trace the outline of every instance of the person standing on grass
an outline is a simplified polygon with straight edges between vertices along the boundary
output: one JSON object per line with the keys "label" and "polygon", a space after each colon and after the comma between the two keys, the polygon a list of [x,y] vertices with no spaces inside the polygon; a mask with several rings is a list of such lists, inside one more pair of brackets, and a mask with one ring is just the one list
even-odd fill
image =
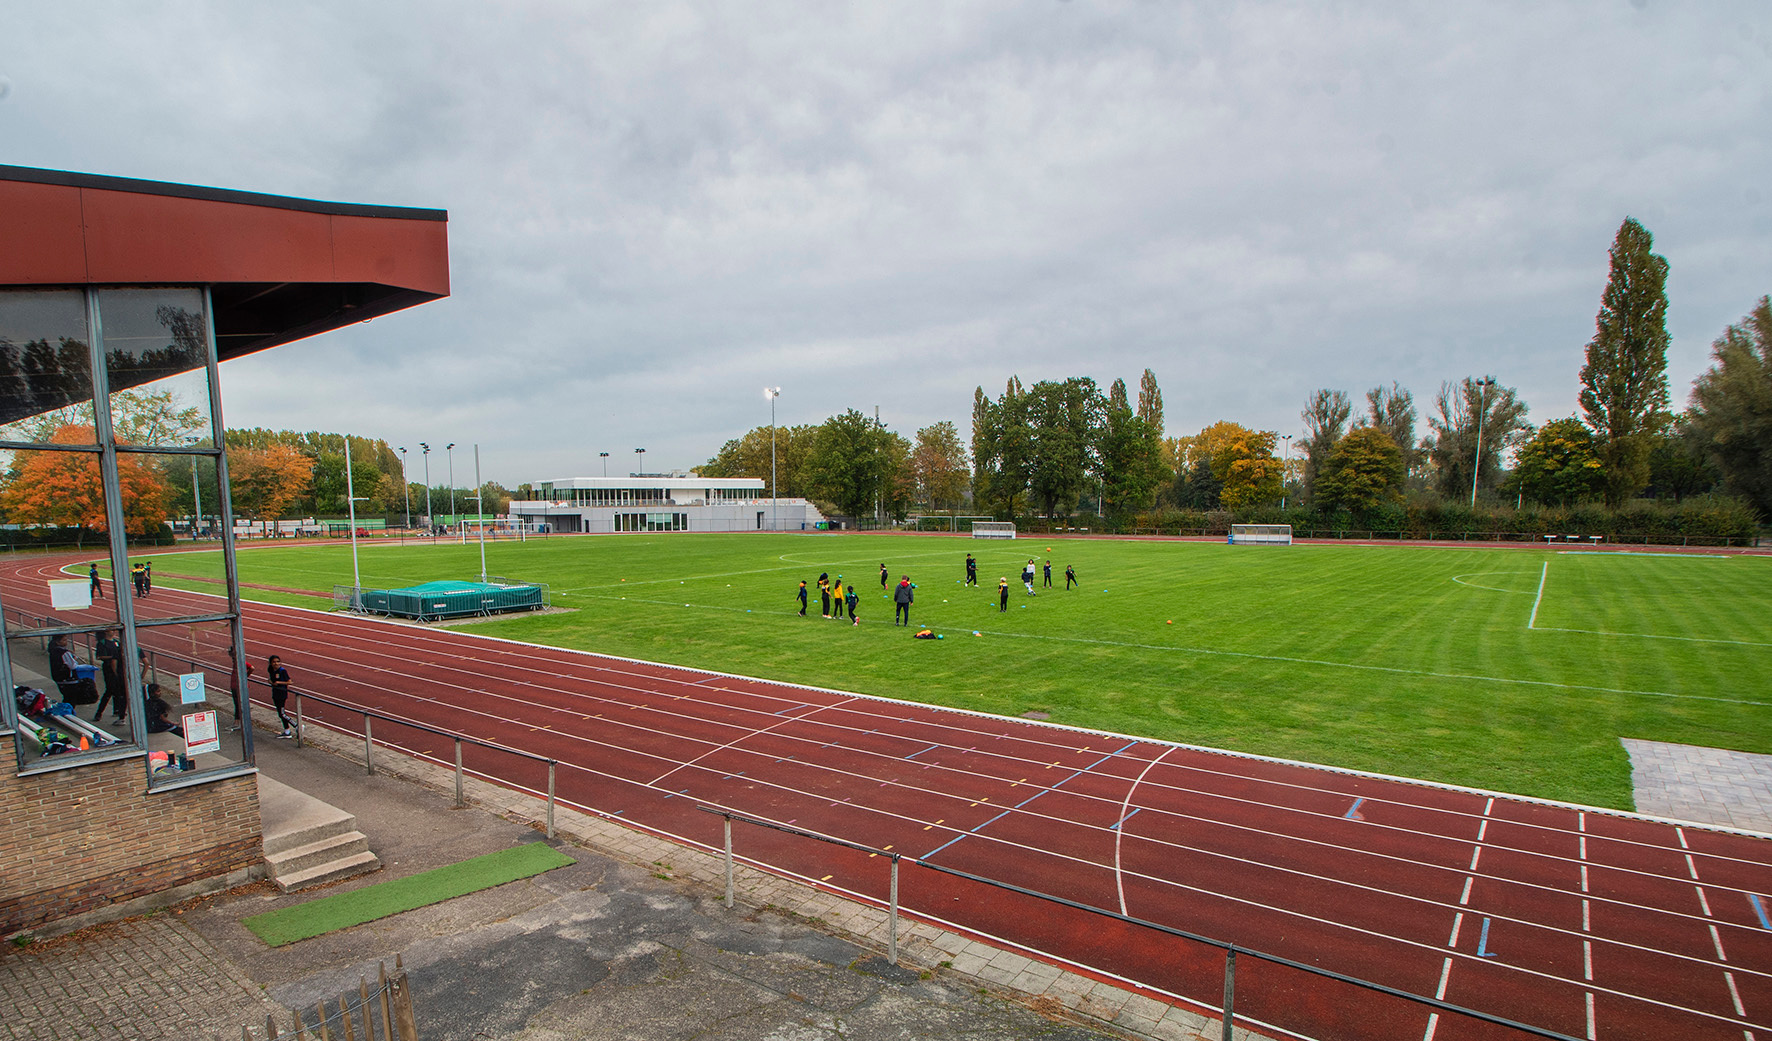
{"label": "person standing on grass", "polygon": [[845,592],[841,575],[838,575],[832,590],[834,604],[835,618],[840,621],[844,617],[845,609]]}
{"label": "person standing on grass", "polygon": [[820,574],[817,584],[821,594],[822,617],[827,620],[831,618],[831,592],[828,572]]}
{"label": "person standing on grass", "polygon": [[1006,576],[1001,576],[998,589],[999,595],[999,613],[1006,613],[1009,596],[1009,584]]}
{"label": "person standing on grass", "polygon": [[1067,591],[1078,583],[1073,565],[1066,565],[1065,575],[1067,583],[1066,587]]}
{"label": "person standing on grass", "polygon": [[91,597],[95,600],[104,598],[102,584],[96,563],[90,563],[89,568],[89,573]]}
{"label": "person standing on grass", "polygon": [[268,656],[267,663],[268,678],[271,685],[273,705],[283,728],[278,738],[292,738],[294,734],[293,724],[284,711],[290,692],[290,674],[282,664],[279,655]]}
{"label": "person standing on grass", "polygon": [[1052,565],[1049,558],[1044,562],[1043,569],[1043,586],[1050,589],[1053,586],[1052,575]]}
{"label": "person standing on grass", "polygon": [[847,591],[847,605],[848,613],[853,625],[859,625],[859,620],[856,616],[856,610],[859,600],[859,594],[855,585],[851,584]]}
{"label": "person standing on grass", "polygon": [[968,551],[965,564],[966,578],[965,585],[975,587],[978,585],[977,576],[977,564],[973,555]]}
{"label": "person standing on grass", "polygon": [[910,625],[910,610],[913,599],[913,587],[907,575],[901,577],[901,581],[894,591],[893,596],[895,604],[895,625],[899,624],[901,618],[904,625]]}
{"label": "person standing on grass", "polygon": [[880,566],[880,585],[883,591],[887,588],[889,581],[888,567],[883,562]]}
{"label": "person standing on grass", "polygon": [[805,617],[807,613],[808,603],[808,590],[806,580],[800,580],[797,595],[799,606],[799,617]]}
{"label": "person standing on grass", "polygon": [[1030,559],[1022,570],[1021,577],[1028,595],[1031,596],[1036,595],[1034,590],[1033,583],[1035,576],[1035,563],[1033,559]]}

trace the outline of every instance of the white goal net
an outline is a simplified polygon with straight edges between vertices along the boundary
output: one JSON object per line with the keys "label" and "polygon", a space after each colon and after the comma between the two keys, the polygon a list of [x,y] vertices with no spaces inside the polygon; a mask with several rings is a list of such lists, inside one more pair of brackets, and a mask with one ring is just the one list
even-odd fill
{"label": "white goal net", "polygon": [[1265,525],[1261,524],[1238,524],[1232,525],[1228,542],[1233,545],[1268,544],[1281,544],[1288,545],[1292,543],[1292,530],[1290,525],[1286,524]]}
{"label": "white goal net", "polygon": [[1013,522],[975,521],[971,527],[971,534],[973,538],[987,538],[1008,539],[1012,540],[1016,538],[1016,526]]}

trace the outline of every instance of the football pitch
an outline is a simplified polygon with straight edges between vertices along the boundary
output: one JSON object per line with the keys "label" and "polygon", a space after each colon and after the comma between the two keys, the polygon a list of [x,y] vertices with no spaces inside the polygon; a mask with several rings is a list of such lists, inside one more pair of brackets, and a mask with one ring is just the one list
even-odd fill
{"label": "football pitch", "polygon": [[[494,636],[1015,716],[1033,713],[1084,727],[1618,808],[1633,807],[1624,736],[1772,754],[1772,558],[1691,554],[1317,545],[1231,547],[1220,543],[1024,538],[1013,542],[925,536],[640,534],[488,543],[487,572],[551,585],[555,611],[480,622],[472,630]],[[329,610],[332,602],[287,591],[326,591],[351,579],[349,546],[253,546],[238,555],[244,597]],[[479,575],[478,544],[373,541],[359,547],[364,586],[384,587]],[[824,572],[860,583],[859,626],[822,618],[815,588],[808,617],[798,618],[794,590]],[[183,553],[153,557],[156,583],[212,592],[217,586],[178,577],[219,577],[219,554]],[[880,564],[916,583],[913,621],[945,637],[920,641],[892,623],[893,607],[879,581]],[[1018,574],[1029,556],[1052,561],[1055,587],[1027,596]],[[962,585],[966,552],[979,557],[979,588]],[[1009,609],[999,612],[996,584],[1010,578]],[[1065,590],[1065,566],[1075,566],[1081,585]]]}

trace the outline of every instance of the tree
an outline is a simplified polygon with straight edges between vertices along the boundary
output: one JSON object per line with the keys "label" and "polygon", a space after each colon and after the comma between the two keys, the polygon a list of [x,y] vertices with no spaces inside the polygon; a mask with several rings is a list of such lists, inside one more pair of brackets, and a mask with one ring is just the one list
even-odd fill
{"label": "tree", "polygon": [[[702,476],[722,478],[750,477],[769,482],[771,478],[771,427],[763,426],[752,429],[740,438],[727,441],[718,454],[697,470]],[[804,497],[809,493],[807,465],[820,428],[816,425],[805,424],[796,426],[777,426],[774,431],[775,475],[776,486],[781,497]]]}
{"label": "tree", "polygon": [[1494,489],[1500,480],[1502,451],[1518,445],[1531,436],[1531,427],[1524,421],[1528,410],[1512,388],[1494,387],[1492,376],[1480,381],[1467,376],[1459,384],[1444,383],[1436,399],[1437,416],[1428,418],[1432,432],[1428,450],[1436,489],[1449,500],[1469,496],[1481,436],[1481,485]]}
{"label": "tree", "polygon": [[1416,412],[1411,393],[1394,381],[1388,388],[1382,386],[1371,389],[1365,395],[1369,413],[1359,421],[1360,425],[1370,426],[1385,432],[1402,454],[1406,475],[1414,475],[1419,469],[1423,454],[1417,443],[1415,435]]}
{"label": "tree", "polygon": [[1027,493],[1031,471],[1031,448],[1032,434],[1027,418],[1028,396],[1019,379],[1011,376],[1002,395],[994,402],[979,388],[975,388],[972,442],[974,503],[1013,518]]}
{"label": "tree", "polygon": [[1217,485],[1217,504],[1228,510],[1280,500],[1282,481],[1282,463],[1273,453],[1277,437],[1273,432],[1251,430],[1236,423],[1221,421],[1205,428],[1191,440],[1188,452],[1190,471],[1202,466],[1209,472],[1210,484]]}
{"label": "tree", "polygon": [[1764,516],[1772,516],[1772,297],[1764,296],[1742,322],[1728,327],[1712,346],[1713,364],[1696,380],[1692,394],[1691,423],[1708,443],[1708,452],[1722,474],[1725,489],[1753,501]]}
{"label": "tree", "polygon": [[1360,426],[1342,437],[1330,452],[1318,477],[1315,500],[1329,509],[1366,510],[1383,503],[1401,501],[1406,469],[1401,450],[1384,430],[1374,426]]}
{"label": "tree", "polygon": [[1352,412],[1352,406],[1347,394],[1340,390],[1318,389],[1309,400],[1301,415],[1306,431],[1304,446],[1306,455],[1302,483],[1306,497],[1312,495],[1316,475],[1326,460],[1329,453],[1346,432],[1347,424]]}
{"label": "tree", "polygon": [[809,463],[810,476],[815,495],[832,503],[840,514],[853,517],[872,516],[877,498],[885,491],[892,468],[886,442],[890,435],[872,418],[851,408],[821,425]]}
{"label": "tree", "polygon": [[1517,454],[1514,477],[1524,497],[1549,505],[1569,505],[1592,497],[1603,488],[1605,472],[1595,450],[1595,442],[1591,431],[1578,419],[1571,417],[1546,423]]}
{"label": "tree", "polygon": [[1665,324],[1668,261],[1652,252],[1652,235],[1635,220],[1627,217],[1618,231],[1610,251],[1610,273],[1580,378],[1580,400],[1588,425],[1596,435],[1597,451],[1605,472],[1605,499],[1614,508],[1638,493],[1648,483],[1651,424],[1653,417],[1667,408],[1666,353],[1669,339]]}
{"label": "tree", "polygon": [[915,445],[911,453],[908,469],[915,491],[915,499],[937,510],[956,510],[962,503],[967,488],[970,464],[954,423],[944,420],[917,431]]}
{"label": "tree", "polygon": [[1709,454],[1710,443],[1694,422],[1692,413],[1668,417],[1652,436],[1649,461],[1650,481],[1643,494],[1652,498],[1679,501],[1685,498],[1715,492],[1722,483],[1722,474]]}
{"label": "tree", "polygon": [[1092,378],[1074,377],[1061,381],[1041,381],[1028,390],[1026,414],[1030,438],[1029,489],[1045,517],[1066,516],[1075,510],[1092,466],[1105,402]]}
{"label": "tree", "polygon": [[273,444],[263,448],[233,449],[228,455],[231,500],[237,512],[263,521],[278,519],[299,499],[308,494],[313,472],[313,462],[301,452],[287,444]]}
{"label": "tree", "polygon": [[1111,515],[1122,518],[1151,507],[1159,488],[1170,480],[1162,459],[1162,441],[1160,427],[1152,427],[1152,419],[1161,423],[1161,401],[1151,371],[1146,368],[1140,392],[1140,410],[1135,414],[1131,409],[1123,380],[1114,380],[1102,416],[1098,448],[1105,511]]}
{"label": "tree", "polygon": [[[14,454],[14,466],[0,493],[0,508],[12,523],[28,526],[75,527],[97,533],[109,531],[98,454],[89,452],[33,451]],[[165,487],[140,455],[118,453],[117,467],[126,533],[139,536],[157,533],[166,523]],[[51,434],[49,443],[89,445],[96,443],[93,427],[68,424]]]}

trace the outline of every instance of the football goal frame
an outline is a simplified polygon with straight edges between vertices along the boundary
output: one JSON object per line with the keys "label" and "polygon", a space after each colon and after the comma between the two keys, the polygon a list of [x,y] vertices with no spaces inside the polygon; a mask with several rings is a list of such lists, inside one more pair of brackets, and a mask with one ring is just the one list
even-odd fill
{"label": "football goal frame", "polygon": [[1011,522],[989,521],[975,521],[971,526],[971,537],[978,539],[1005,539],[1014,540],[1017,536],[1015,523]]}
{"label": "football goal frame", "polygon": [[1293,541],[1291,524],[1232,524],[1228,540],[1230,545],[1290,545]]}

